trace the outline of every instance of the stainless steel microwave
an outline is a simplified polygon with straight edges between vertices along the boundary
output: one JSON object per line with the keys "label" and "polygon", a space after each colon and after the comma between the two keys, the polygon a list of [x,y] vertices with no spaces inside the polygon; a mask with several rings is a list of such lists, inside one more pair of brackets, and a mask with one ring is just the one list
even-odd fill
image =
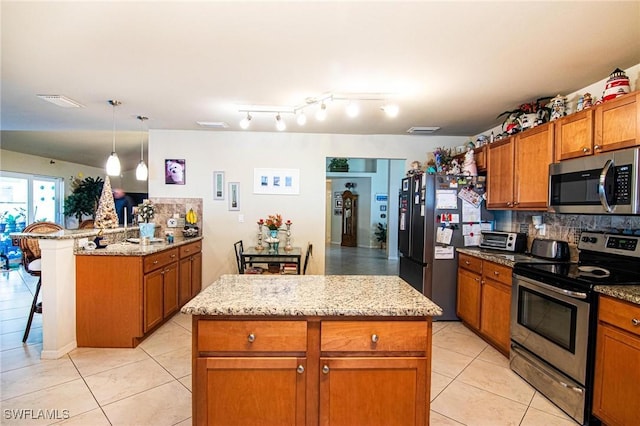
{"label": "stainless steel microwave", "polygon": [[640,148],[634,148],[563,161],[550,165],[549,196],[549,205],[551,210],[561,213],[596,214],[610,214],[629,215],[640,214],[640,201],[637,193],[640,185],[639,165]]}

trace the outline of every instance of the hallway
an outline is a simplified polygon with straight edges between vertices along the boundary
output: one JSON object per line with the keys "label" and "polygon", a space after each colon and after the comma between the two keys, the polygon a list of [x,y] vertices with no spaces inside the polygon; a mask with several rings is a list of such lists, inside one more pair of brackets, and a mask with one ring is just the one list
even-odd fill
{"label": "hallway", "polygon": [[335,244],[327,244],[325,250],[325,275],[398,275],[398,260],[390,260],[386,258],[387,253],[386,250],[375,248],[345,247]]}

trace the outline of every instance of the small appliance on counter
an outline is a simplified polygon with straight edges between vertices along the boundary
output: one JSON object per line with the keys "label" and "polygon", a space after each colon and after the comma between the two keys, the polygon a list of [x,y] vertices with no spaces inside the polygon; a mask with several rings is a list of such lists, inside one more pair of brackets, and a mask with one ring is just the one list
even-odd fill
{"label": "small appliance on counter", "polygon": [[527,248],[527,236],[523,233],[492,231],[482,231],[481,234],[479,248],[501,250],[517,253],[524,253]]}

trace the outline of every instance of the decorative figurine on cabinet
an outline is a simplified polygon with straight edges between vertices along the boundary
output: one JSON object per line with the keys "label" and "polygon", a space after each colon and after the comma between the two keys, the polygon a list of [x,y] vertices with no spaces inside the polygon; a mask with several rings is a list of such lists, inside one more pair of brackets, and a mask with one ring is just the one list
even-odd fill
{"label": "decorative figurine on cabinet", "polygon": [[550,104],[551,112],[550,121],[553,121],[562,117],[566,116],[566,97],[558,95],[552,99],[551,98]]}
{"label": "decorative figurine on cabinet", "polygon": [[478,176],[476,161],[475,163],[474,150],[469,148],[466,153],[464,158],[464,162],[462,168],[462,174],[467,175],[474,176]]}
{"label": "decorative figurine on cabinet", "polygon": [[630,92],[630,88],[629,79],[623,70],[616,68],[610,75],[605,87],[602,98],[602,103],[616,98]]}

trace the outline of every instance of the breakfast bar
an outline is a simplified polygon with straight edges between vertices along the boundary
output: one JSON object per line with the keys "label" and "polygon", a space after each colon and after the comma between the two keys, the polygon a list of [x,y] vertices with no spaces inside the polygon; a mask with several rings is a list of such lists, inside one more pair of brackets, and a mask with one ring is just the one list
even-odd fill
{"label": "breakfast bar", "polygon": [[183,307],[180,312],[193,315],[193,425],[226,424],[231,419],[237,424],[289,424],[304,425],[335,424],[428,424],[430,397],[432,317],[442,315],[442,309],[397,276],[224,275]]}

